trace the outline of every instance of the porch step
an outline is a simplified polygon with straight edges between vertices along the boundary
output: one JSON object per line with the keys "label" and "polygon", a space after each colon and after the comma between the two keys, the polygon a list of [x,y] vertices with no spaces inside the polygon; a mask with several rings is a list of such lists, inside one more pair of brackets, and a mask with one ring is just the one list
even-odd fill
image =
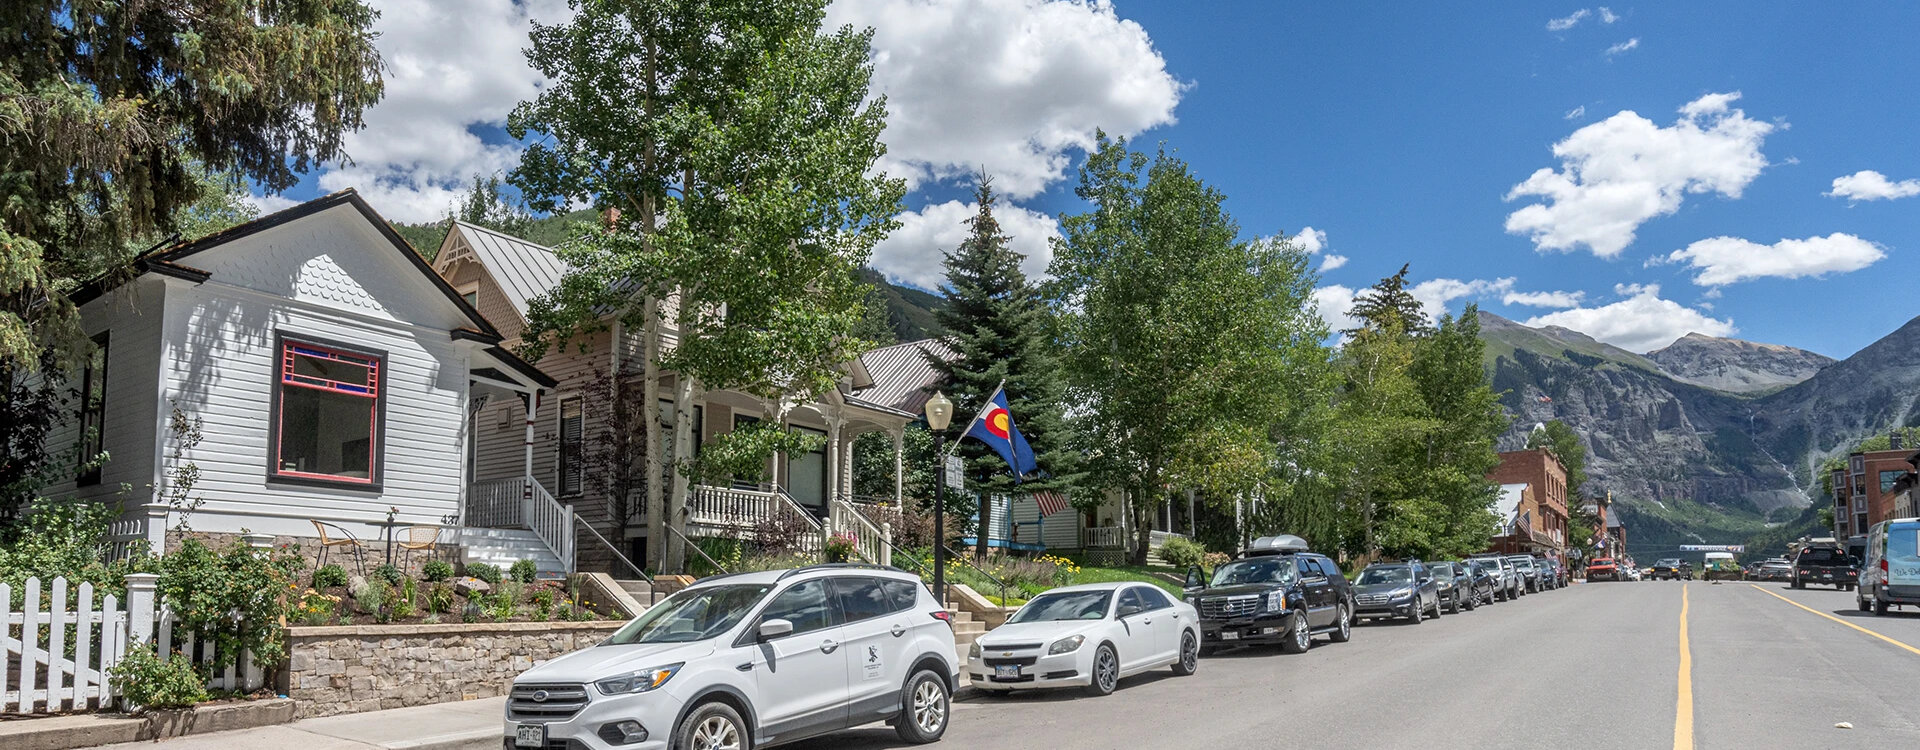
{"label": "porch step", "polygon": [[651,583],[643,580],[636,580],[616,579],[616,583],[642,608],[650,607],[654,602],[653,587]]}
{"label": "porch step", "polygon": [[954,634],[956,647],[963,655],[969,646],[987,632],[985,623],[975,620],[972,613],[950,605],[947,609]]}
{"label": "porch step", "polygon": [[459,541],[462,546],[462,562],[467,563],[486,563],[499,567],[503,573],[519,560],[532,559],[542,577],[565,576],[565,565],[533,531],[524,529],[480,528],[461,529]]}

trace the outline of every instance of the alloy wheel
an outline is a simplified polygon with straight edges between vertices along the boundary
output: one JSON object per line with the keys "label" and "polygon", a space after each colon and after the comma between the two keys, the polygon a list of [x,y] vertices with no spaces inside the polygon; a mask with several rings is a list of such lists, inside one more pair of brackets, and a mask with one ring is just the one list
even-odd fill
{"label": "alloy wheel", "polygon": [[1094,677],[1102,693],[1110,693],[1116,688],[1118,668],[1117,657],[1111,649],[1102,648],[1097,655],[1094,670]]}
{"label": "alloy wheel", "polygon": [[1191,631],[1183,633],[1180,657],[1180,671],[1185,674],[1192,674],[1196,671],[1200,651],[1198,641]]}
{"label": "alloy wheel", "polygon": [[1311,645],[1311,634],[1306,621],[1304,613],[1294,617],[1295,622],[1294,635],[1296,647],[1303,651],[1308,649]]}
{"label": "alloy wheel", "polygon": [[921,731],[930,735],[938,735],[946,720],[947,712],[944,693],[939,684],[933,680],[922,680],[916,688],[913,699],[913,719]]}
{"label": "alloy wheel", "polygon": [[691,750],[739,750],[741,746],[739,728],[725,716],[710,716],[701,722],[692,737]]}

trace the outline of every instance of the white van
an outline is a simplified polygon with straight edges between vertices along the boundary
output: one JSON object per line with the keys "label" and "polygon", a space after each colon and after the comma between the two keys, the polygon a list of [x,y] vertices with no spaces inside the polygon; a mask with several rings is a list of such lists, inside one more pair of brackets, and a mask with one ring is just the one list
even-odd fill
{"label": "white van", "polygon": [[1860,572],[1856,594],[1859,610],[1885,615],[1889,606],[1920,605],[1920,518],[1905,518],[1884,521],[1873,526],[1867,535],[1866,558]]}

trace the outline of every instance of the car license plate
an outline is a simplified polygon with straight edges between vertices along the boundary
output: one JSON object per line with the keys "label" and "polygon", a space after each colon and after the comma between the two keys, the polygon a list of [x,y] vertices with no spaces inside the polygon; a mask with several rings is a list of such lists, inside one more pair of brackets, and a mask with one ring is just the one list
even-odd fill
{"label": "car license plate", "polygon": [[1020,675],[1020,667],[1017,665],[995,665],[995,679],[1017,679]]}
{"label": "car license plate", "polygon": [[1240,634],[1236,631],[1222,631],[1221,636],[1222,640],[1239,640]]}
{"label": "car license plate", "polygon": [[546,743],[546,728],[544,724],[517,724],[515,730],[515,747],[543,747]]}

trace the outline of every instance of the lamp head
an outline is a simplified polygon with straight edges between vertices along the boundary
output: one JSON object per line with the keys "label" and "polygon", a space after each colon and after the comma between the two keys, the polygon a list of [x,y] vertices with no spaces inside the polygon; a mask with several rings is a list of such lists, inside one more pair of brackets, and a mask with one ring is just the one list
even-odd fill
{"label": "lamp head", "polygon": [[936,432],[943,431],[948,427],[952,416],[953,403],[941,391],[937,393],[925,403],[925,414],[930,428]]}

